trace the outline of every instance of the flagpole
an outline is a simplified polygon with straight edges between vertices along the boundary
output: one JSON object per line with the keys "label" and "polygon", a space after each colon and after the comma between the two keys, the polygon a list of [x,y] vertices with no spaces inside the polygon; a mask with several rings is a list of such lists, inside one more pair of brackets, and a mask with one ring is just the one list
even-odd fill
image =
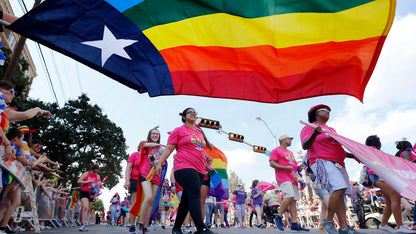
{"label": "flagpole", "polygon": [[0,25],[5,26],[9,26],[10,24],[10,23],[4,20],[0,19]]}

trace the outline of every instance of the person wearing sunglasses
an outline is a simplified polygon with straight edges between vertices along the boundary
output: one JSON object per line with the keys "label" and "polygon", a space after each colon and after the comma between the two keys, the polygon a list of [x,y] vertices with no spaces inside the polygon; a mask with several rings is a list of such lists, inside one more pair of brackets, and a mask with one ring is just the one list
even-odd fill
{"label": "person wearing sunglasses", "polygon": [[[326,232],[330,234],[341,233],[355,234],[359,233],[351,227],[347,225],[346,210],[344,200],[345,194],[351,195],[351,186],[349,182],[349,177],[346,170],[344,161],[346,157],[354,158],[353,154],[345,152],[341,144],[325,133],[324,129],[328,132],[337,132],[326,124],[330,117],[331,108],[323,103],[310,108],[308,112],[308,122],[317,127],[305,126],[302,130],[300,136],[303,149],[307,151],[307,158],[311,169],[316,176],[315,183],[319,183],[321,187],[329,188],[331,192],[329,200],[328,209],[326,220],[321,223]],[[336,213],[339,221],[339,232],[335,227],[333,219]]]}
{"label": "person wearing sunglasses", "polygon": [[207,233],[214,233],[206,227],[203,221],[201,207],[201,193],[200,189],[203,183],[204,177],[206,170],[207,155],[205,153],[204,148],[210,145],[199,126],[196,124],[197,116],[197,112],[192,108],[187,108],[180,114],[183,125],[173,130],[170,134],[167,145],[157,165],[156,171],[157,175],[161,173],[163,164],[172,152],[176,149],[176,155],[174,159],[174,176],[176,180],[183,188],[183,194],[178,208],[177,217],[172,232],[174,234],[182,234],[181,227],[188,212],[189,211],[197,229],[197,233],[209,234]]}

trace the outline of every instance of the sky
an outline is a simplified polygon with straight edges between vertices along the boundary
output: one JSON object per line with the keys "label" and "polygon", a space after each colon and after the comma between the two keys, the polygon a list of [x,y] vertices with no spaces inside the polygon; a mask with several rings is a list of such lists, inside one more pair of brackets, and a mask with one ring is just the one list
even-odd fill
{"label": "sky", "polygon": [[[201,117],[220,121],[223,130],[244,135],[246,141],[252,144],[264,146],[269,150],[274,149],[273,137],[263,122],[256,120],[255,116],[259,116],[265,121],[277,138],[284,133],[294,137],[290,150],[297,156],[301,148],[299,136],[303,126],[298,120],[307,121],[307,111],[313,106],[321,103],[329,105],[332,109],[331,116],[327,124],[335,129],[339,134],[359,142],[364,142],[367,136],[377,134],[382,142],[382,150],[390,154],[396,154],[395,142],[406,137],[413,145],[416,141],[416,78],[416,0],[397,0],[396,17],[373,74],[367,86],[362,104],[357,98],[344,95],[324,96],[275,104],[270,104],[247,101],[189,96],[167,96],[150,98],[147,94],[141,94],[67,57],[42,46],[47,66],[51,75],[51,79],[60,107],[69,99],[75,99],[85,92],[91,100],[91,104],[97,104],[110,119],[122,128],[129,148],[127,153],[132,154],[141,140],[145,140],[150,129],[158,125],[161,132],[161,142],[166,143],[168,137],[167,133],[182,124],[179,113],[188,107],[193,107]],[[252,180],[257,179],[270,182],[274,182],[274,170],[269,167],[268,158],[265,154],[254,153],[248,145],[228,140],[228,136],[206,128],[205,133],[212,143],[224,152],[228,160],[228,170],[235,171],[245,184],[246,190],[250,187]],[[28,40],[28,46],[36,66],[38,75],[34,80],[29,97],[47,102],[56,101],[35,43]],[[350,159],[346,159],[346,166],[351,180],[357,180],[362,166]],[[124,198],[123,178],[119,184],[111,190],[105,189],[101,196],[105,205],[109,203],[111,197],[117,190]],[[21,16],[23,12],[19,4],[20,0],[11,2],[16,15]],[[33,6],[33,0],[24,0],[27,6]],[[167,161],[172,167],[172,155]],[[125,168],[126,161],[121,162]]]}

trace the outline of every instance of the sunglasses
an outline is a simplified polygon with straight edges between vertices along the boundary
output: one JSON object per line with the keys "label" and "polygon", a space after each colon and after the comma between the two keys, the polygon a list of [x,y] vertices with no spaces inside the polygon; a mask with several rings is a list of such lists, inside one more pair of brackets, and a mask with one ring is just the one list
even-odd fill
{"label": "sunglasses", "polygon": [[330,112],[331,111],[326,108],[323,108],[319,109],[315,112],[324,111],[330,113]]}
{"label": "sunglasses", "polygon": [[186,112],[186,114],[191,114],[198,115],[198,113],[193,111],[188,111],[190,112]]}

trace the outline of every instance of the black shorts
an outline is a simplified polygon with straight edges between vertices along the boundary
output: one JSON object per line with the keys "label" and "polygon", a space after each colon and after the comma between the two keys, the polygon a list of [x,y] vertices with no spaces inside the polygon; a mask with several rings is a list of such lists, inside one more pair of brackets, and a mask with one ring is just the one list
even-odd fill
{"label": "black shorts", "polygon": [[[145,178],[140,175],[140,181],[141,183],[147,181]],[[136,190],[137,190],[137,189],[136,188]]]}
{"label": "black shorts", "polygon": [[204,180],[202,184],[203,185],[208,186],[206,187],[210,188],[210,178],[209,178],[205,180]]}
{"label": "black shorts", "polygon": [[126,212],[123,208],[122,210],[121,208],[120,217],[126,217]]}
{"label": "black shorts", "polygon": [[91,200],[89,192],[83,191],[81,189],[80,194],[80,200],[83,198],[88,198],[89,202],[93,202],[94,200],[94,198],[92,199]]}
{"label": "black shorts", "polygon": [[138,180],[132,179],[130,179],[130,182],[129,193],[132,193],[137,192],[137,186]]}

